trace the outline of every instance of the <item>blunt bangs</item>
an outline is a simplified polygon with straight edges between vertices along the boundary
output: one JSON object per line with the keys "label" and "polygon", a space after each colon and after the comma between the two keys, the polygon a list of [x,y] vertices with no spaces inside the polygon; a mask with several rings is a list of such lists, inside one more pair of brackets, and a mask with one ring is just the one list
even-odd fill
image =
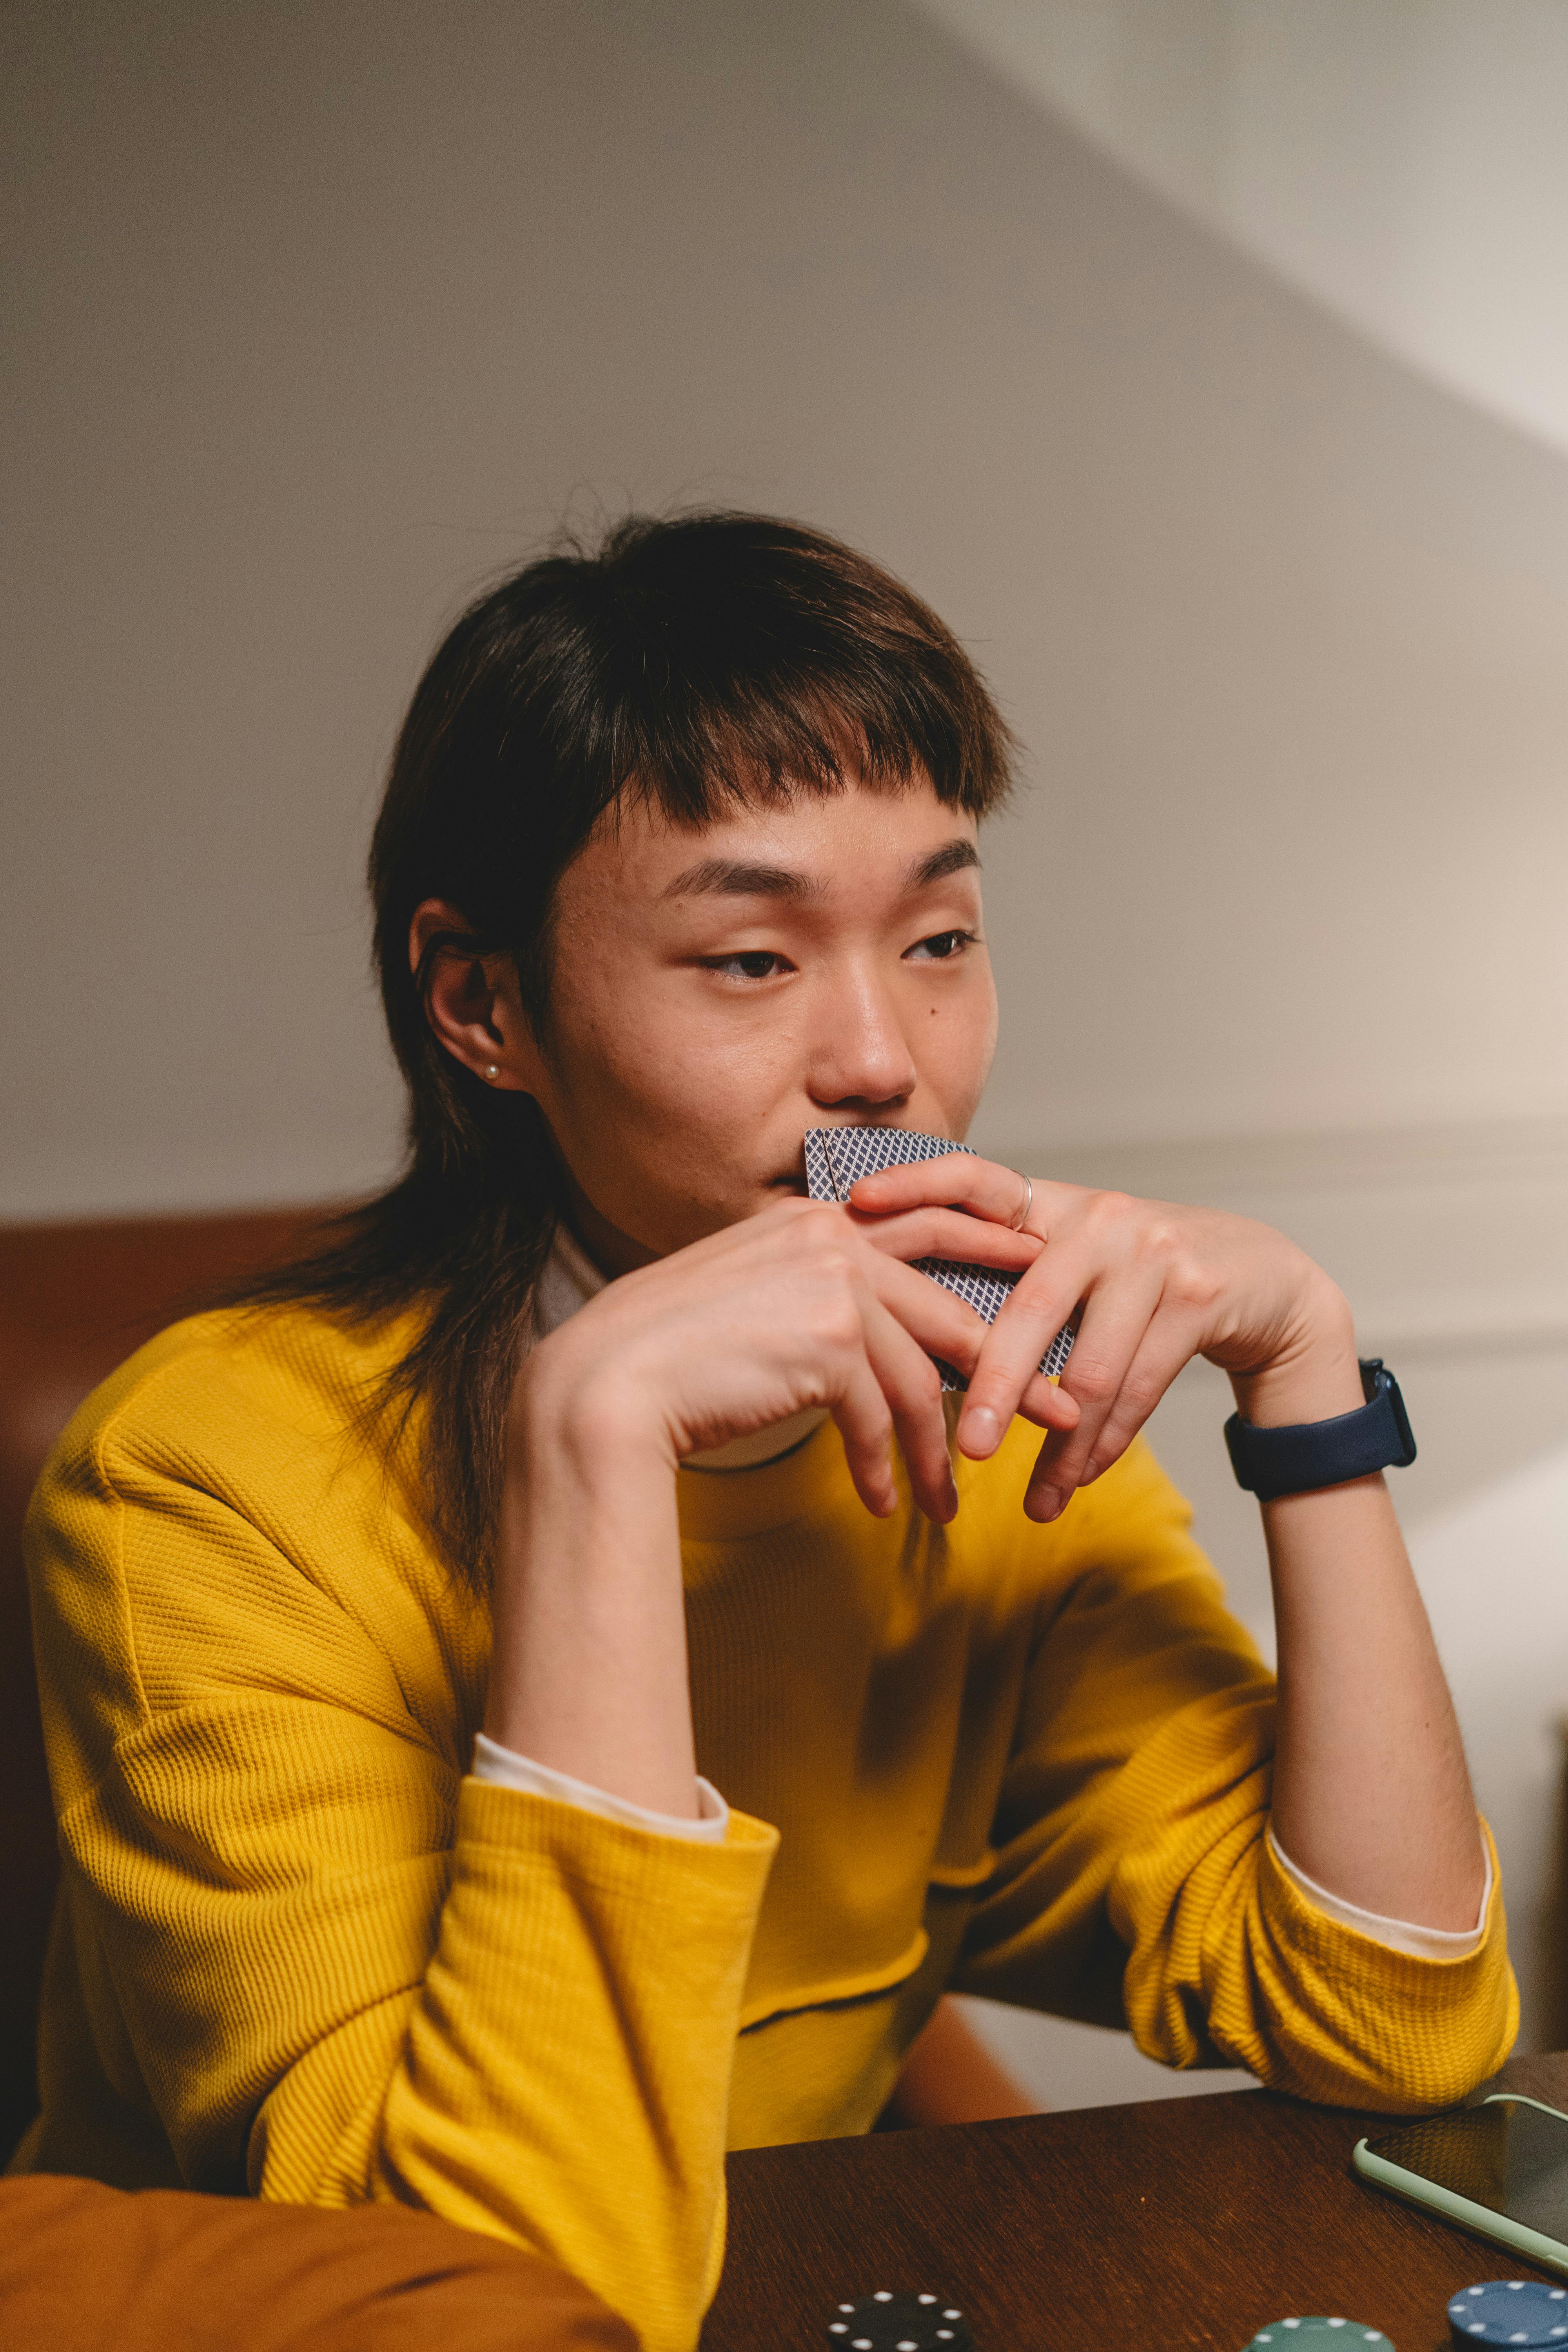
{"label": "blunt bangs", "polygon": [[929,607],[880,568],[839,544],[789,524],[742,515],[706,515],[659,524],[635,517],[612,532],[598,557],[597,611],[584,618],[603,648],[606,742],[582,745],[600,807],[626,793],[645,796],[673,823],[694,827],[711,822],[728,803],[840,789],[848,772],[873,788],[900,788],[923,774],[943,802],[982,818],[1005,800],[1011,780],[1012,739],[967,655]]}

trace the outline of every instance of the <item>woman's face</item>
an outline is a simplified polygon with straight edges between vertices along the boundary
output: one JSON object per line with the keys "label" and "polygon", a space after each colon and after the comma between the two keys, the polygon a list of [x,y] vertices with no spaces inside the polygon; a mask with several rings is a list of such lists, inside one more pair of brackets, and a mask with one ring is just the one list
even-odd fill
{"label": "woman's face", "polygon": [[804,1192],[803,1134],[812,1125],[873,1120],[963,1139],[982,1092],[995,1045],[997,1004],[984,943],[974,823],[921,782],[895,792],[847,787],[773,808],[740,807],[702,829],[678,829],[641,804],[598,830],[558,886],[550,1033],[543,1047],[532,1038],[514,987],[498,972],[487,1025],[462,1017],[461,988],[437,982],[431,1014],[447,1045],[471,1066],[537,1097],[574,1186],[575,1220],[591,1251],[611,1273],[666,1254],[757,1211],[786,1192]]}

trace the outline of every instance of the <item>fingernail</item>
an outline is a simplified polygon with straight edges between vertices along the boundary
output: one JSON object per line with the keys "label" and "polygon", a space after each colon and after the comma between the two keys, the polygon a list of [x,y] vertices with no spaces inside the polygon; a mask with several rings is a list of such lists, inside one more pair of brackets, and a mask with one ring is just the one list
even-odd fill
{"label": "fingernail", "polygon": [[994,1412],[984,1406],[976,1406],[968,1411],[963,1416],[959,1433],[964,1451],[973,1456],[985,1456],[994,1451],[999,1440],[1000,1432],[997,1417]]}
{"label": "fingernail", "polygon": [[1040,1523],[1047,1523],[1058,1517],[1062,1507],[1062,1496],[1054,1488],[1042,1486],[1031,1488],[1029,1497],[1031,1517]]}
{"label": "fingernail", "polygon": [[959,1505],[958,1493],[954,1478],[950,1466],[944,1496],[944,1517],[949,1521],[957,1515]]}

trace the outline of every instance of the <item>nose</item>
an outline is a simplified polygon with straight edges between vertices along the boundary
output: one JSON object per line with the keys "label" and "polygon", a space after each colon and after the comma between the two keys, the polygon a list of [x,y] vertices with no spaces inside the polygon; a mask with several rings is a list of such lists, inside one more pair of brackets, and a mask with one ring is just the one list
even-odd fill
{"label": "nose", "polygon": [[913,1094],[919,1075],[895,1007],[872,971],[863,970],[842,975],[824,1001],[809,1063],[807,1089],[813,1102],[822,1108],[872,1115],[898,1109]]}

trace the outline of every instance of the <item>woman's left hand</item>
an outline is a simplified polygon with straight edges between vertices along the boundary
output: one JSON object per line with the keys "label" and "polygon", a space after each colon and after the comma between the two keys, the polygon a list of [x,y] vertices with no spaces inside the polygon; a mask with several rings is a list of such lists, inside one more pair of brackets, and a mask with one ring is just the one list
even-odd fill
{"label": "woman's left hand", "polygon": [[[1186,1361],[1200,1354],[1231,1375],[1240,1410],[1251,1420],[1276,1423],[1351,1411],[1363,1402],[1351,1310],[1338,1287],[1298,1246],[1278,1232],[1244,1217],[1035,1179],[1024,1230],[1044,1243],[985,1339],[961,1411],[957,1442],[972,1458],[986,1458],[1000,1443],[1053,1336],[1081,1307],[1081,1323],[1060,1384],[1080,1407],[1077,1426],[1048,1434],[1032,1475],[1024,1507],[1037,1521],[1055,1518],[1079,1486],[1091,1482],[1120,1457]],[[1025,1201],[1026,1181],[1016,1171],[973,1155],[957,1154],[889,1169],[857,1183],[849,1198],[854,1210],[879,1216],[940,1202],[995,1223],[1014,1225]]]}
{"label": "woman's left hand", "polygon": [[[1199,1353],[1228,1372],[1243,1416],[1264,1426],[1318,1420],[1357,1409],[1363,1401],[1351,1309],[1332,1281],[1281,1234],[1240,1217],[1037,1180],[1023,1226],[1043,1244],[983,1342],[961,1413],[959,1445],[979,1458],[996,1447],[1049,1340],[1079,1306],[1082,1322],[1060,1384],[1080,1405],[1076,1425],[1048,1433],[1024,1497],[1029,1517],[1047,1521],[1121,1455],[1184,1364]],[[1280,1847],[1302,1873],[1364,1911],[1453,1933],[1476,1925],[1486,1862],[1452,1704],[1384,1479],[1373,1475],[1264,1504],[1280,1661],[1270,1821]],[[854,1187],[851,1207],[876,1216],[932,1202],[952,1203],[994,1223],[1013,1223],[1025,1205],[1026,1182],[1012,1169],[957,1154],[889,1170]]]}

